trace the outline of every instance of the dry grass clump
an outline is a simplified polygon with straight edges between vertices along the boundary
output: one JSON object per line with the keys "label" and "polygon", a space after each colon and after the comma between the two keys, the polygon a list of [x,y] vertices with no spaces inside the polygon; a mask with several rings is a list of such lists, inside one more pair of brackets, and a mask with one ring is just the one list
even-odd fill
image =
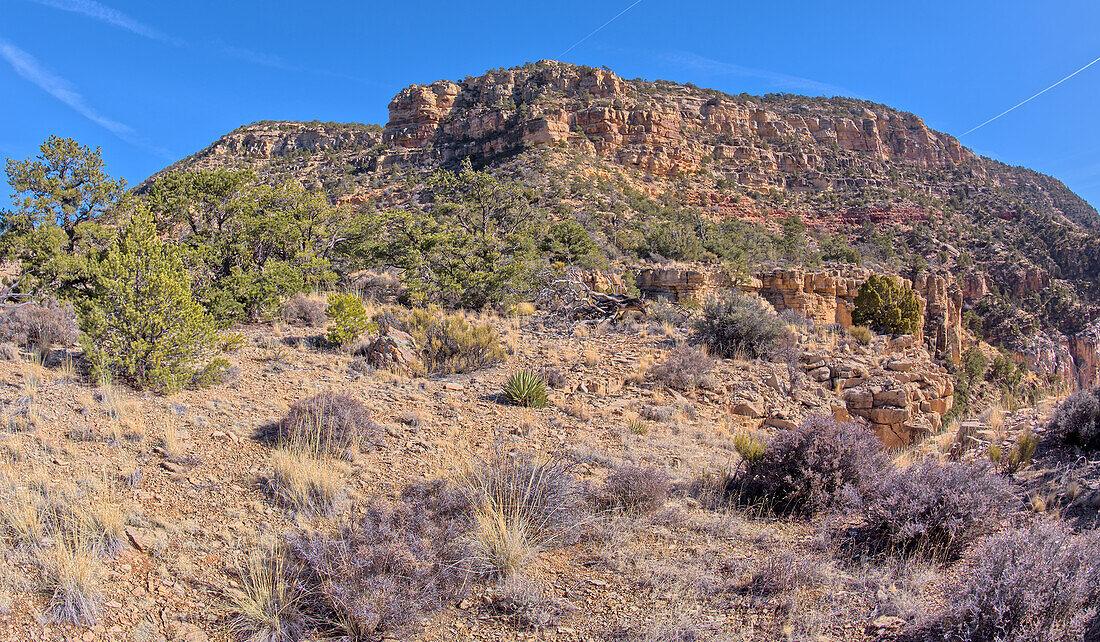
{"label": "dry grass clump", "polygon": [[23,347],[35,347],[46,350],[56,345],[70,345],[76,342],[79,332],[75,310],[71,303],[61,303],[52,298],[38,303],[26,303],[0,311],[0,341],[9,341]]}
{"label": "dry grass clump", "polygon": [[348,451],[356,451],[364,439],[376,431],[377,427],[370,417],[370,411],[362,401],[350,395],[329,390],[297,402],[290,408],[287,414],[276,426],[278,442],[319,455],[346,455]]}
{"label": "dry grass clump", "polygon": [[868,345],[872,342],[874,335],[871,329],[866,326],[857,326],[859,325],[848,328],[848,335],[857,340],[861,345]]}
{"label": "dry grass clump", "polygon": [[101,588],[102,568],[88,544],[78,537],[62,537],[55,547],[47,569],[45,589],[50,595],[46,613],[52,621],[92,626],[97,623],[102,607],[102,592]]}
{"label": "dry grass clump", "polygon": [[238,570],[239,588],[229,589],[224,610],[230,617],[230,630],[236,638],[253,642],[287,642],[300,639],[305,631],[306,620],[299,609],[299,597],[285,561],[285,555],[278,551],[253,551],[245,568]]}
{"label": "dry grass clump", "polygon": [[110,492],[103,492],[86,499],[75,512],[74,527],[81,533],[81,538],[94,553],[112,556],[124,549],[126,540],[125,531],[126,518],[121,505]]}
{"label": "dry grass clump", "polygon": [[535,460],[525,457],[511,457],[499,454],[488,461],[477,461],[464,457],[458,459],[454,475],[456,486],[468,500],[471,508],[472,528],[470,539],[475,570],[487,575],[508,576],[521,569],[531,555],[555,541],[559,541],[566,530],[576,524],[580,516],[580,492],[572,471],[573,464],[558,458]]}
{"label": "dry grass clump", "polygon": [[914,641],[932,639],[993,640],[1008,642],[1049,642],[1071,640],[1082,642],[1099,639],[1100,633],[1100,533],[1091,530],[1078,536],[1062,524],[1039,524],[1023,529],[1006,531],[983,540],[968,557],[953,586],[949,588],[943,610],[905,633],[901,639]]}
{"label": "dry grass clump", "polygon": [[982,465],[958,462],[942,463],[934,458],[927,458],[917,463],[888,472],[875,482],[873,490],[864,496],[865,532],[881,545],[899,553],[926,553],[938,558],[955,559],[969,543],[994,530],[1017,502],[1003,477]]}
{"label": "dry grass clump", "polygon": [[40,496],[23,487],[8,487],[0,500],[0,515],[7,529],[8,535],[15,543],[33,547],[39,545],[45,532],[45,517],[40,502]]}
{"label": "dry grass clump", "polygon": [[685,344],[680,344],[667,357],[652,368],[651,373],[658,380],[670,387],[681,390],[690,390],[701,386],[706,387],[714,383],[712,374],[715,367],[715,360],[707,354],[705,350]]}
{"label": "dry grass clump", "polygon": [[663,507],[668,498],[671,487],[670,480],[666,472],[654,466],[642,466],[635,464],[625,464],[614,468],[608,475],[600,488],[591,494],[591,499],[601,511],[617,509],[629,514],[646,514],[651,513]]}
{"label": "dry grass clump", "polygon": [[309,452],[282,450],[276,450],[273,454],[273,472],[267,481],[269,490],[279,503],[297,512],[312,516],[333,516],[344,498],[343,484],[339,472],[331,462],[312,456]]}
{"label": "dry grass clump", "polygon": [[326,312],[327,303],[319,297],[312,297],[302,293],[297,293],[282,303],[279,313],[279,318],[289,324],[317,328],[324,326],[327,319]]}
{"label": "dry grass clump", "polygon": [[816,416],[808,419],[795,429],[779,432],[755,460],[745,459],[743,467],[725,482],[725,493],[728,498],[742,503],[758,505],[773,511],[786,512],[807,516],[848,506],[868,492],[873,482],[884,475],[890,464],[880,441],[868,430],[858,425],[838,422],[830,416]]}

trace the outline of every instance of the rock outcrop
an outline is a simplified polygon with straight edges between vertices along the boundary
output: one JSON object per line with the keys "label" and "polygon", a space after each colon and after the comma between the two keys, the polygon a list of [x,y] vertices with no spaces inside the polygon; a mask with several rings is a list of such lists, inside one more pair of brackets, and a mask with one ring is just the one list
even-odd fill
{"label": "rock outcrop", "polygon": [[954,385],[951,375],[932,360],[928,352],[917,344],[913,337],[906,336],[883,341],[883,350],[868,350],[862,355],[840,354],[804,354],[804,367],[809,377],[828,389],[841,392],[846,407],[838,414],[841,419],[858,418],[867,422],[878,437],[890,448],[904,446],[927,437],[942,427],[942,417],[953,405]]}
{"label": "rock outcrop", "polygon": [[[873,272],[864,268],[847,267],[816,271],[793,268],[777,268],[740,282],[738,288],[748,293],[757,294],[767,300],[777,312],[792,311],[818,324],[838,324],[845,328],[851,327],[854,301],[860,287]],[[948,273],[925,273],[912,280],[901,278],[902,283],[916,291],[922,312],[922,324],[916,336],[926,341],[936,355],[957,362],[962,354],[962,316],[963,291]],[[654,267],[640,269],[635,276],[636,287],[647,297],[676,301],[687,298],[698,300],[732,284],[732,279],[722,270],[693,267]]]}

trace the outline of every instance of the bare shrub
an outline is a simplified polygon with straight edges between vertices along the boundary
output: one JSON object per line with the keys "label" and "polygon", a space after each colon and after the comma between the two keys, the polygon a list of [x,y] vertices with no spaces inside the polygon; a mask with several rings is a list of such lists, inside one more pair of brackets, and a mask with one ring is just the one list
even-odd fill
{"label": "bare shrub", "polygon": [[942,463],[932,457],[903,468],[889,471],[866,496],[863,504],[867,531],[876,540],[900,553],[924,552],[949,559],[956,558],[969,543],[995,529],[1016,501],[1003,477],[982,465],[959,462]]}
{"label": "bare shrub", "polygon": [[9,341],[24,347],[37,347],[48,350],[56,345],[72,345],[80,335],[75,311],[71,303],[61,303],[51,298],[38,303],[27,303],[0,311],[0,341]]}
{"label": "bare shrub", "polygon": [[901,638],[912,641],[933,639],[1055,642],[1066,640],[1086,641],[1100,639],[1100,532],[1091,531],[1077,536],[1064,525],[1041,524],[1022,529],[1006,531],[983,540],[969,556],[954,585],[949,589],[944,610],[905,633]]}
{"label": "bare shrub", "polygon": [[420,616],[433,611],[460,595],[468,575],[467,554],[459,541],[461,509],[449,516],[432,509],[432,504],[446,504],[454,499],[439,499],[443,487],[427,488],[391,508],[368,503],[357,520],[342,525],[332,532],[300,531],[289,537],[290,565],[300,591],[299,606],[313,622],[330,622],[350,639],[363,639],[382,631],[392,631],[414,624]]}
{"label": "bare shrub", "polygon": [[290,408],[287,414],[275,427],[279,441],[319,455],[330,454],[344,455],[348,449],[356,450],[364,439],[375,432],[377,427],[370,417],[370,411],[360,400],[349,395],[330,390],[299,401]]}
{"label": "bare shrub", "polygon": [[715,367],[715,360],[698,347],[682,344],[674,349],[666,359],[655,365],[651,371],[654,377],[663,383],[673,388],[684,390],[694,389],[708,382]]}
{"label": "bare shrub", "polygon": [[1100,449],[1100,386],[1088,391],[1081,391],[1067,398],[1059,407],[1048,427],[1048,432],[1057,442],[1090,450]]}
{"label": "bare shrub", "polygon": [[490,613],[505,620],[509,625],[518,630],[543,630],[556,624],[563,608],[559,601],[551,598],[540,584],[524,576],[518,575],[504,580],[495,592],[490,594],[487,606]]}
{"label": "bare shrub", "polygon": [[314,298],[302,293],[297,293],[282,303],[279,314],[281,320],[290,324],[311,327],[322,327],[326,320],[326,303],[318,298]]}
{"label": "bare shrub", "polygon": [[882,443],[867,429],[855,424],[838,422],[830,416],[814,416],[796,428],[778,433],[767,446],[763,454],[753,460],[745,460],[745,466],[726,482],[726,496],[744,503],[763,505],[773,511],[792,512],[806,516],[843,507],[867,492],[874,480],[882,476],[889,467],[889,460],[884,453]]}
{"label": "bare shrub", "polygon": [[810,584],[820,584],[823,576],[822,563],[816,559],[788,551],[783,551],[766,555],[757,567],[750,579],[738,588],[741,593],[757,597],[767,598],[791,592],[802,586]]}
{"label": "bare shrub", "polygon": [[646,514],[651,513],[663,507],[668,498],[670,487],[670,479],[665,471],[654,466],[642,466],[634,464],[625,464],[615,468],[610,472],[600,488],[593,493],[591,498],[598,508],[602,510],[619,509],[630,514]]}

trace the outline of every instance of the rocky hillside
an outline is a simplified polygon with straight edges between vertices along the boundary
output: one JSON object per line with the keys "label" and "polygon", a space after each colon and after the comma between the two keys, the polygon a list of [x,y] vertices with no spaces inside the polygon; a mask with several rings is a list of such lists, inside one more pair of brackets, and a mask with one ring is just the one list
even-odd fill
{"label": "rocky hillside", "polygon": [[[609,70],[544,61],[451,81],[406,87],[391,102],[386,126],[311,122],[261,122],[242,127],[164,171],[222,167],[249,168],[272,180],[291,178],[360,208],[416,206],[418,177],[465,160],[526,182],[553,216],[573,216],[600,237],[611,259],[629,261],[618,237],[626,220],[658,204],[713,221],[741,220],[774,234],[782,220],[796,213],[815,236],[811,244],[835,235],[859,248],[866,265],[907,275],[925,268],[954,275],[961,289],[977,294],[965,302],[969,329],[1038,363],[1045,352],[1079,353],[1077,336],[1095,337],[1100,328],[1100,222],[1096,210],[1054,178],[978,156],[949,135],[929,129],[919,117],[879,104],[848,98],[815,98],[785,94],[735,95],[667,81],[625,80]],[[689,260],[714,260],[715,256],[664,256]]]}

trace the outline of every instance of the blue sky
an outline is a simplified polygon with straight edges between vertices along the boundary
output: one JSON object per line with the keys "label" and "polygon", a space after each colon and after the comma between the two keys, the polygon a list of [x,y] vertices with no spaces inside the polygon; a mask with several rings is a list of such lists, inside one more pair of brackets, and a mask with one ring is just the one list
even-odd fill
{"label": "blue sky", "polygon": [[156,2],[117,0],[0,0],[0,157],[29,158],[43,139],[53,133],[102,147],[108,171],[133,184],[175,160],[200,149],[240,124],[268,118],[386,123],[388,100],[405,85],[462,77],[545,58],[610,68],[622,76],[687,81],[733,93],[779,92],[852,95],[911,111],[980,153],[1057,176],[1094,205],[1100,205],[1100,130],[1096,120],[1100,89],[1100,62],[973,133],[962,134],[1100,57],[1100,3],[1093,0],[926,2],[695,2],[659,0],[524,2],[289,2],[274,0]]}

